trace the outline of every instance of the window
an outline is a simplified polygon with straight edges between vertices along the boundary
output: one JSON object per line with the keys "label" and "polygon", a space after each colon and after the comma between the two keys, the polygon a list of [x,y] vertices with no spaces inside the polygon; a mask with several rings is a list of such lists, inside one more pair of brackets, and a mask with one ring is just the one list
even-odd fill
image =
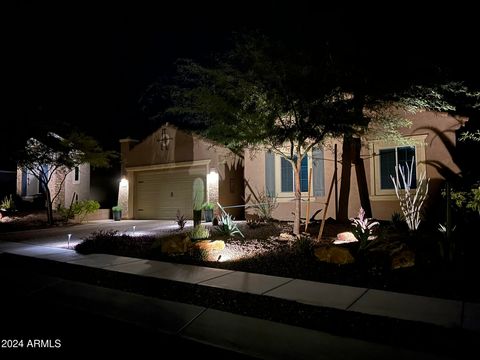
{"label": "window", "polygon": [[73,183],[76,184],[80,183],[80,171],[79,166],[76,166],[74,169],[74,176]]}
{"label": "window", "polygon": [[[415,146],[404,146],[400,147],[380,149],[379,153],[380,161],[380,167],[381,189],[394,189],[394,186],[390,176],[396,177],[396,166],[398,165],[403,168],[405,175],[408,167],[411,167],[413,158],[415,157]],[[414,162],[411,189],[416,188],[416,166]],[[401,178],[399,182],[403,185]]]}
{"label": "window", "polygon": [[[404,169],[406,175],[406,166],[412,167],[412,160],[414,158],[411,189],[416,189],[416,179],[419,172],[425,171],[425,140],[428,135],[415,135],[408,138],[412,145],[396,145],[382,141],[375,141],[370,144],[371,160],[370,164],[371,172],[371,196],[372,200],[388,200],[396,198],[395,193],[394,186],[390,176],[396,177],[395,167],[398,165]],[[399,183],[403,186],[401,178]]]}
{"label": "window", "polygon": [[[283,158],[281,158],[281,192],[295,192],[295,187],[294,185],[295,181],[295,177],[292,165],[290,162]],[[300,177],[300,184],[301,192],[308,192],[308,156],[305,156],[302,160],[301,164]]]}
{"label": "window", "polygon": [[[295,184],[295,178],[292,164],[284,158],[271,152],[265,152],[265,188],[268,196],[276,196],[280,198],[291,198],[294,196]],[[302,193],[307,193],[309,189],[309,169],[312,169],[312,183],[311,194],[314,196],[324,196],[324,157],[322,148],[315,148],[305,156],[302,160],[300,172],[300,188]]]}

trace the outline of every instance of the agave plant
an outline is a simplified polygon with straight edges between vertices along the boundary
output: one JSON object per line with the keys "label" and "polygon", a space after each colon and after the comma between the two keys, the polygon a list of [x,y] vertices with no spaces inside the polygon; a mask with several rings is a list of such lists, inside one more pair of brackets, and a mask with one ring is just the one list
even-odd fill
{"label": "agave plant", "polygon": [[355,237],[359,240],[360,245],[360,249],[364,249],[368,244],[368,240],[373,234],[375,227],[380,225],[378,221],[375,221],[371,218],[366,218],[364,209],[361,206],[357,217],[350,219],[354,228],[353,233]]}
{"label": "agave plant", "polygon": [[244,237],[243,233],[239,230],[237,225],[231,215],[226,212],[222,206],[218,203],[217,204],[218,206],[221,210],[221,222],[217,227],[218,232],[229,237],[232,237],[237,234],[244,238]]}

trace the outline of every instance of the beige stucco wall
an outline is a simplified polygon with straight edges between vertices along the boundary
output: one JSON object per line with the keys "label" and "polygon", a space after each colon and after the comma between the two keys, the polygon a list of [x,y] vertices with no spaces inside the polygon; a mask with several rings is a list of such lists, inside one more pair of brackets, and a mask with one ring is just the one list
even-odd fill
{"label": "beige stucco wall", "polygon": [[[245,155],[245,178],[249,183],[253,190],[257,193],[265,191],[265,151],[254,151],[256,152],[247,151]],[[324,176],[325,188],[325,196],[314,197],[312,189],[310,200],[310,218],[317,210],[322,209],[321,213],[317,214],[316,219],[320,219],[323,215],[330,185],[334,174],[334,142],[330,141],[323,146],[324,154],[324,164],[325,172]],[[294,197],[286,197],[282,198],[278,197],[277,200],[278,206],[273,213],[273,217],[280,220],[293,221],[294,203]],[[333,192],[332,199],[327,210],[327,217],[335,217],[335,208],[333,200]],[[304,218],[306,214],[307,204],[307,196],[303,196],[301,217]],[[350,198],[352,203],[359,201],[351,193]],[[246,199],[251,192],[246,187],[245,192]],[[338,170],[339,175],[341,168],[339,164]],[[246,214],[254,214],[251,210]]]}
{"label": "beige stucco wall", "polygon": [[[444,113],[424,112],[413,115],[407,115],[405,116],[413,122],[410,128],[402,129],[402,133],[409,136],[416,135],[423,135],[425,138],[424,143],[425,159],[422,163],[422,168],[426,173],[427,178],[430,178],[429,187],[429,195],[425,203],[424,210],[426,217],[434,217],[439,215],[444,209],[439,205],[441,188],[444,186],[445,178],[449,172],[456,174],[460,173],[460,169],[454,161],[454,155],[456,144],[456,136],[455,131],[461,127],[465,119],[455,118]],[[372,213],[374,217],[381,219],[390,220],[393,212],[400,212],[398,200],[393,196],[385,196],[385,200],[380,197],[374,198],[371,197]],[[367,176],[370,174],[369,183],[369,189],[371,194],[371,173],[370,168],[372,161],[365,161]],[[363,153],[367,156],[367,152],[365,149]]]}
{"label": "beige stucco wall", "polygon": [[[457,174],[460,170],[453,160],[450,151],[455,148],[455,130],[461,126],[462,121],[445,114],[429,112],[424,112],[414,115],[405,116],[413,122],[412,128],[402,129],[402,133],[406,135],[425,135],[425,161],[423,165],[430,180],[429,203],[425,211],[434,211],[434,204],[438,199],[441,187],[444,181],[442,174],[447,170]],[[310,215],[320,208],[325,209],[325,205],[334,172],[334,144],[337,143],[338,193],[340,191],[342,148],[341,140],[329,140],[324,144],[325,186],[325,196],[319,197],[311,197],[311,206]],[[265,190],[265,152],[261,151],[254,152],[246,151],[245,156],[245,178],[256,192]],[[379,219],[390,220],[393,212],[400,211],[398,200],[394,196],[370,197],[373,216]],[[356,216],[360,207],[360,200],[358,192],[355,169],[352,165],[348,213],[350,218]],[[372,168],[373,160],[371,143],[365,142],[362,145],[361,158],[363,159],[369,192],[372,196]],[[275,218],[282,220],[293,220],[294,204],[292,198],[278,198],[279,205],[273,214]],[[325,216],[335,218],[335,197],[332,189],[332,198]],[[302,201],[302,217],[305,217],[306,207],[306,201]],[[246,197],[251,192],[245,189]],[[322,211],[317,217],[322,216]]]}
{"label": "beige stucco wall", "polygon": [[80,174],[78,183],[74,181],[74,171],[71,171],[67,176],[65,180],[65,207],[69,207],[72,200],[72,196],[75,194],[78,195],[78,201],[86,200],[90,200],[90,165],[87,163],[79,166],[79,170]]}
{"label": "beige stucco wall", "polygon": [[[212,171],[218,172],[218,200],[221,204],[229,205],[236,202],[243,194],[243,186],[236,186],[235,192],[225,191],[230,182],[232,168],[236,170],[239,165],[242,170],[237,172],[235,176],[241,176],[243,172],[243,163],[241,159],[225,148],[209,142],[197,136],[188,134],[172,126],[167,125],[159,129],[139,143],[125,139],[121,139],[122,177],[128,180],[128,185],[123,192],[119,190],[119,203],[124,209],[122,215],[126,218],[133,218],[134,214],[135,194],[135,174],[140,171],[157,170],[167,167],[192,167],[205,166],[206,175]],[[208,201],[218,201],[212,198]],[[243,182],[243,178],[237,181]],[[124,196],[126,191],[128,195]]]}

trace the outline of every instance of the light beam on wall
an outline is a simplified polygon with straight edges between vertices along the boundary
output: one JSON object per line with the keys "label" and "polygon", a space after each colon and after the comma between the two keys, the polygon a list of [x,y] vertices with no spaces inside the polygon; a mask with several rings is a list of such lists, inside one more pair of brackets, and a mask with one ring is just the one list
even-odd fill
{"label": "light beam on wall", "polygon": [[216,169],[211,169],[209,173],[207,175],[207,185],[208,201],[214,203],[218,202],[219,198],[219,175]]}
{"label": "light beam on wall", "polygon": [[128,202],[129,188],[129,184],[128,179],[124,178],[123,176],[119,184],[119,188],[117,205],[122,207],[123,211],[122,212],[122,217],[128,217]]}

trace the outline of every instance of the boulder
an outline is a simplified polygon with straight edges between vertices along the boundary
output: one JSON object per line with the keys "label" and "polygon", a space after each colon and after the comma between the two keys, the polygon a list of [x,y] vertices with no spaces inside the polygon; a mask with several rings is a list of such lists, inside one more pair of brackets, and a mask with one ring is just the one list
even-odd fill
{"label": "boulder", "polygon": [[393,269],[397,269],[402,268],[411,267],[415,265],[415,254],[413,251],[409,250],[402,250],[394,255],[392,258],[391,267]]}
{"label": "boulder", "polygon": [[342,233],[338,233],[337,236],[336,241],[335,239],[334,244],[341,244],[345,243],[358,242],[358,239],[354,236],[352,232],[340,232]]}
{"label": "boulder", "polygon": [[297,239],[295,235],[284,232],[282,233],[280,233],[279,237],[278,235],[278,240],[285,241],[293,241]]}
{"label": "boulder", "polygon": [[182,254],[186,252],[189,248],[191,245],[191,241],[189,237],[187,236],[188,237],[174,236],[176,237],[171,237],[163,240],[161,244],[161,249],[162,253],[175,254]]}
{"label": "boulder", "polygon": [[330,263],[341,265],[353,263],[355,261],[353,257],[348,249],[334,246],[330,246],[328,247],[319,247],[315,249],[314,253],[318,260],[325,262]]}
{"label": "boulder", "polygon": [[192,244],[192,248],[201,250],[210,251],[220,251],[224,249],[225,245],[224,241],[218,240],[213,241],[205,240],[200,240],[202,241],[197,241]]}

